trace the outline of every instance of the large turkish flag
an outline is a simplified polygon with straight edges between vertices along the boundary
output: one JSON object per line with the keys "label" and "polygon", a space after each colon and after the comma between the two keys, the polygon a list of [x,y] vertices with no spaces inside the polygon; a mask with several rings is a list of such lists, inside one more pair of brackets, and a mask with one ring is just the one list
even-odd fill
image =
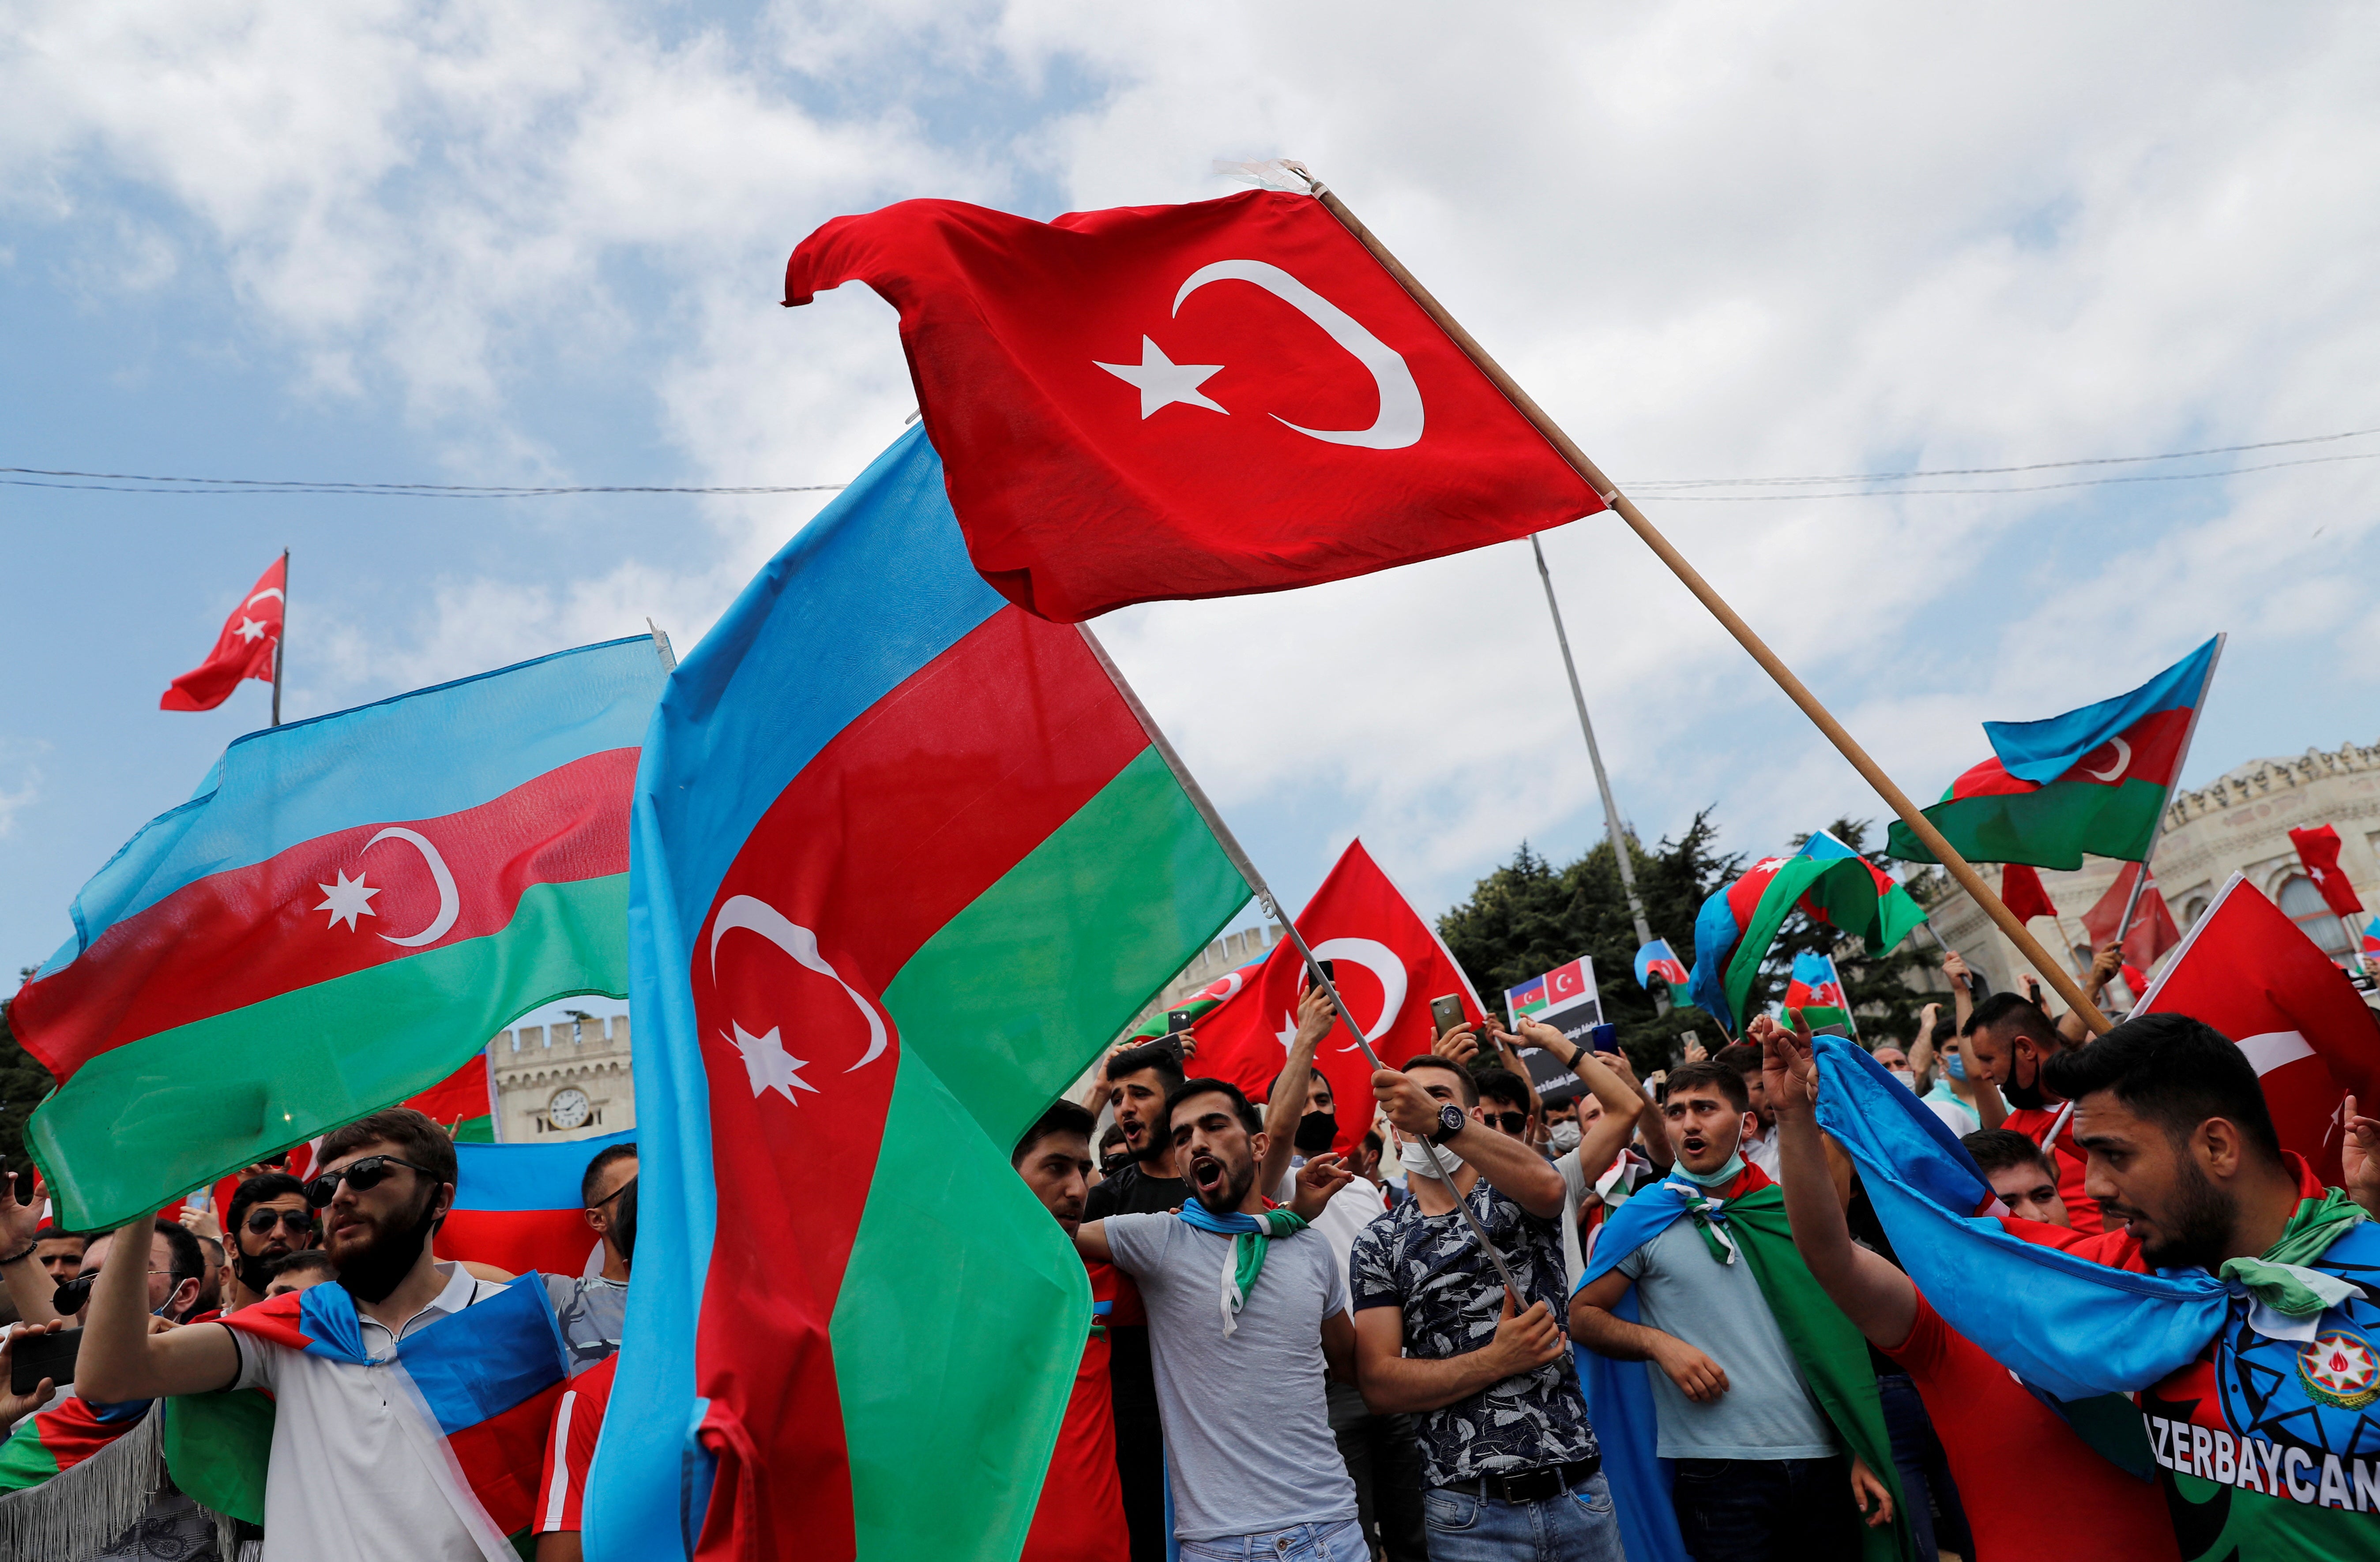
{"label": "large turkish flag", "polygon": [[2352,1092],[2366,1113],[2380,1097],[2380,1025],[2346,975],[2266,897],[2234,873],[2132,1013],[2180,1012],[2197,1018],[2234,1040],[2255,1064],[2283,1146],[2304,1156],[2326,1184],[2341,1181],[2339,1107],[2342,1095]]}
{"label": "large turkish flag", "polygon": [[[1486,1014],[1470,982],[1428,923],[1381,870],[1358,841],[1351,843],[1295,922],[1318,959],[1331,962],[1333,982],[1377,1054],[1391,1068],[1429,1048],[1435,1038],[1430,1006],[1433,999],[1452,994],[1462,999],[1466,1018],[1477,1023]],[[1193,1072],[1232,1081],[1260,1105],[1285,1061],[1307,975],[1293,944],[1278,943],[1257,975],[1191,1027],[1197,1043]],[[1369,1131],[1374,1112],[1370,1068],[1342,1023],[1317,1049],[1317,1065],[1331,1083],[1342,1154]]]}
{"label": "large turkish flag", "polygon": [[1275,590],[1338,579],[1524,536],[1603,508],[1597,495],[1358,241],[1312,196],[1257,190],[1201,203],[1067,214],[1048,224],[950,200],[914,200],[827,224],[795,248],[785,275],[788,306],[857,279],[894,305],[929,436],[945,463],[948,491],[978,570],[1014,603],[1049,619],[1074,623],[1135,601]]}

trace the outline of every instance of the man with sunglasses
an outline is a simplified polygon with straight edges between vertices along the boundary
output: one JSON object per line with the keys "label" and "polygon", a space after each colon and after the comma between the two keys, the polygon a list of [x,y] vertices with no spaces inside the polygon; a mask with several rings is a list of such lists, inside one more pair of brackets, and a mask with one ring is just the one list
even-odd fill
{"label": "man with sunglasses", "polygon": [[[78,1366],[85,1390],[115,1400],[206,1393],[229,1387],[267,1389],[275,1399],[275,1417],[266,1477],[263,1562],[336,1557],[351,1562],[509,1562],[516,1556],[456,1476],[438,1428],[378,1371],[409,1337],[507,1295],[509,1288],[476,1278],[459,1264],[433,1259],[431,1237],[452,1205],[457,1165],[453,1143],[436,1122],[411,1108],[388,1108],[323,1137],[316,1156],[321,1173],[306,1184],[307,1200],[322,1213],[322,1253],[338,1266],[339,1301],[320,1314],[334,1338],[302,1347],[275,1338],[270,1310],[151,1335],[132,1277],[104,1270],[91,1300]],[[486,1415],[505,1409],[503,1393],[537,1387],[534,1376],[483,1386]],[[567,1280],[545,1276],[542,1306],[551,1308],[568,1293]],[[510,1305],[491,1311],[498,1330],[511,1329],[519,1293],[510,1292]],[[501,1360],[525,1362],[509,1332],[494,1340]],[[553,1327],[551,1313],[533,1320],[540,1336]]]}
{"label": "man with sunglasses", "polygon": [[226,1207],[226,1239],[233,1246],[232,1282],[225,1293],[226,1313],[263,1301],[273,1265],[293,1252],[314,1249],[319,1241],[316,1217],[300,1180],[284,1171],[264,1171],[247,1177],[238,1183]]}
{"label": "man with sunglasses", "polygon": [[[1374,1075],[1375,1092],[1387,1117],[1407,1141],[1402,1158],[1415,1196],[1363,1232],[1354,1246],[1352,1285],[1360,1389],[1375,1413],[1417,1415],[1428,1555],[1437,1562],[1531,1556],[1555,1562],[1621,1562],[1622,1544],[1595,1434],[1560,1321],[1566,1277],[1560,1228],[1566,1191],[1562,1175],[1525,1140],[1526,1110],[1516,1132],[1489,1124],[1471,1072],[1442,1051]],[[1502,1255],[1519,1288],[1517,1303],[1479,1246],[1456,1202],[1460,1199]],[[1435,1167],[1422,1142],[1437,1147]]]}
{"label": "man with sunglasses", "polygon": [[558,1316],[574,1374],[591,1368],[616,1352],[622,1334],[630,1260],[619,1238],[619,1211],[625,1195],[639,1171],[637,1149],[633,1143],[607,1145],[591,1158],[582,1176],[581,1192],[585,1220],[600,1239],[603,1260],[600,1273],[575,1279],[569,1298],[562,1303]]}

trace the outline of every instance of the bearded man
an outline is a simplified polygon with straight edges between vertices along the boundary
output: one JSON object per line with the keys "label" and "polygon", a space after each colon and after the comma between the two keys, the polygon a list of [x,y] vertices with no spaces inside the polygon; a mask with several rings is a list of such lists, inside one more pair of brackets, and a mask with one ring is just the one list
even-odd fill
{"label": "bearded man", "polygon": [[1325,1374],[1353,1383],[1354,1346],[1346,1273],[1328,1241],[1305,1226],[1350,1176],[1331,1155],[1318,1155],[1300,1169],[1293,1206],[1274,1206],[1259,1190],[1258,1166],[1269,1143],[1259,1115],[1238,1087],[1216,1078],[1188,1080],[1171,1091],[1160,1126],[1192,1196],[1177,1213],[1116,1214],[1077,1226],[1075,1243],[1087,1258],[1110,1262],[1137,1281],[1147,1314],[1176,1522],[1185,1555],[1260,1556],[1281,1562],[1369,1562],[1354,1487],[1333,1438],[1326,1408]]}
{"label": "bearded man", "polygon": [[278,1263],[294,1252],[315,1249],[319,1241],[314,1212],[306,1200],[303,1182],[285,1171],[254,1173],[238,1183],[226,1208],[225,1240],[232,1251],[231,1283],[226,1290],[225,1311],[229,1312],[261,1302]]}
{"label": "bearded man", "polygon": [[[527,1518],[489,1496],[506,1483],[457,1465],[439,1423],[425,1418],[417,1394],[388,1377],[404,1369],[416,1387],[437,1382],[410,1364],[424,1362],[475,1381],[471,1425],[541,1408],[540,1395],[565,1373],[553,1310],[570,1290],[565,1277],[524,1277],[507,1286],[476,1278],[457,1263],[433,1260],[430,1239],[453,1205],[457,1159],[451,1139],[431,1118],[407,1108],[387,1108],[323,1137],[305,1196],[322,1215],[322,1253],[338,1267],[337,1282],[262,1302],[217,1322],[150,1334],[146,1281],[138,1265],[105,1265],[94,1288],[78,1367],[84,1390],[113,1401],[200,1394],[225,1388],[265,1388],[277,1402],[266,1476],[264,1562],[337,1556],[358,1562],[504,1562],[516,1556],[504,1535]],[[526,1491],[538,1489],[534,1456],[526,1471]],[[443,1330],[432,1350],[422,1337]],[[146,1214],[125,1230],[152,1224]]]}

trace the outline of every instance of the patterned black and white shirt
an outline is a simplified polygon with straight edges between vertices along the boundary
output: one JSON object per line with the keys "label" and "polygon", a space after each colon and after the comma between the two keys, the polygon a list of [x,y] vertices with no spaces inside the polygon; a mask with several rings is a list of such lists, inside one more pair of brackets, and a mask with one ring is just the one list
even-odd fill
{"label": "patterned black and white shirt", "polygon": [[[1492,1340],[1502,1305],[1502,1284],[1456,1210],[1427,1218],[1410,1199],[1367,1227],[1355,1240],[1350,1266],[1354,1310],[1396,1305],[1403,1311],[1405,1355],[1425,1360],[1442,1360],[1483,1348]],[[1588,1459],[1598,1452],[1571,1351],[1555,1362],[1416,1418],[1426,1483],[1437,1486]],[[1568,1315],[1560,1221],[1532,1216],[1482,1178],[1475,1183],[1467,1202],[1521,1285],[1524,1305],[1543,1300],[1559,1321]]]}

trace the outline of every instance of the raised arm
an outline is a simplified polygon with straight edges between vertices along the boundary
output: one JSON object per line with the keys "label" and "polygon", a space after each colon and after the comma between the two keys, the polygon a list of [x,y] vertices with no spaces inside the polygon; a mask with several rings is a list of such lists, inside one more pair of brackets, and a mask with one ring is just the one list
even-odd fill
{"label": "raised arm", "polygon": [[1923,1088],[1937,1060],[1937,1051],[1933,1037],[1940,1008],[1939,1003],[1928,1003],[1921,1009],[1916,1034],[1907,1049],[1912,1076]]}
{"label": "raised arm", "polygon": [[[1441,1156],[1451,1154],[1475,1168],[1494,1187],[1529,1213],[1544,1219],[1558,1218],[1563,1211],[1565,1189],[1560,1172],[1528,1144],[1468,1119],[1460,1132],[1439,1146]],[[1380,1070],[1373,1075],[1375,1094],[1391,1122],[1409,1138],[1425,1138],[1438,1127],[1439,1107],[1414,1077],[1395,1070]]]}
{"label": "raised arm", "polygon": [[1505,1380],[1559,1359],[1566,1348],[1562,1328],[1544,1302],[1535,1303],[1525,1312],[1516,1313],[1512,1295],[1506,1292],[1496,1331],[1477,1349],[1442,1359],[1427,1360],[1404,1356],[1403,1312],[1397,1306],[1371,1306],[1356,1314],[1354,1324],[1358,1386],[1368,1409],[1375,1414],[1417,1413],[1454,1403]]}
{"label": "raised arm", "polygon": [[1661,1368],[1692,1401],[1714,1401],[1730,1387],[1724,1370],[1705,1352],[1660,1330],[1618,1318],[1613,1310],[1633,1281],[1615,1269],[1581,1288],[1571,1299],[1568,1322],[1571,1338],[1597,1353],[1617,1360],[1651,1362]]}
{"label": "raised arm", "polygon": [[153,1217],[145,1215],[119,1228],[94,1287],[77,1362],[77,1391],[86,1399],[113,1404],[228,1387],[240,1372],[240,1356],[230,1331],[220,1324],[203,1324],[149,1333],[148,1273],[154,1227]]}
{"label": "raised arm", "polygon": [[1294,1139],[1310,1091],[1314,1056],[1321,1039],[1330,1032],[1337,1015],[1325,988],[1310,987],[1298,1002],[1298,1024],[1283,1068],[1277,1078],[1265,1110],[1264,1128],[1269,1142],[1257,1173],[1257,1187],[1270,1198],[1287,1171],[1295,1147]]}
{"label": "raised arm", "polygon": [[1970,973],[1962,957],[1956,951],[1947,951],[1943,956],[1942,969],[1952,984],[1954,999],[1954,1025],[1958,1032],[1964,1033],[1968,1020],[1974,1009]]}
{"label": "raised arm", "polygon": [[1605,1110],[1602,1117],[1583,1133],[1578,1150],[1579,1165],[1590,1182],[1609,1166],[1631,1138],[1647,1102],[1622,1058],[1615,1054],[1610,1065],[1590,1048],[1572,1047],[1557,1028],[1534,1019],[1520,1022],[1523,1038],[1549,1052],[1586,1085]]}
{"label": "raised arm", "polygon": [[1814,1108],[1817,1075],[1806,1028],[1789,1032],[1766,1016],[1757,1016],[1747,1029],[1747,1038],[1763,1047],[1763,1072],[1767,1096],[1778,1115],[1780,1177],[1793,1242],[1819,1286],[1876,1347],[1892,1350],[1906,1341],[1915,1320],[1916,1291],[1912,1282],[1889,1262],[1852,1242]]}

